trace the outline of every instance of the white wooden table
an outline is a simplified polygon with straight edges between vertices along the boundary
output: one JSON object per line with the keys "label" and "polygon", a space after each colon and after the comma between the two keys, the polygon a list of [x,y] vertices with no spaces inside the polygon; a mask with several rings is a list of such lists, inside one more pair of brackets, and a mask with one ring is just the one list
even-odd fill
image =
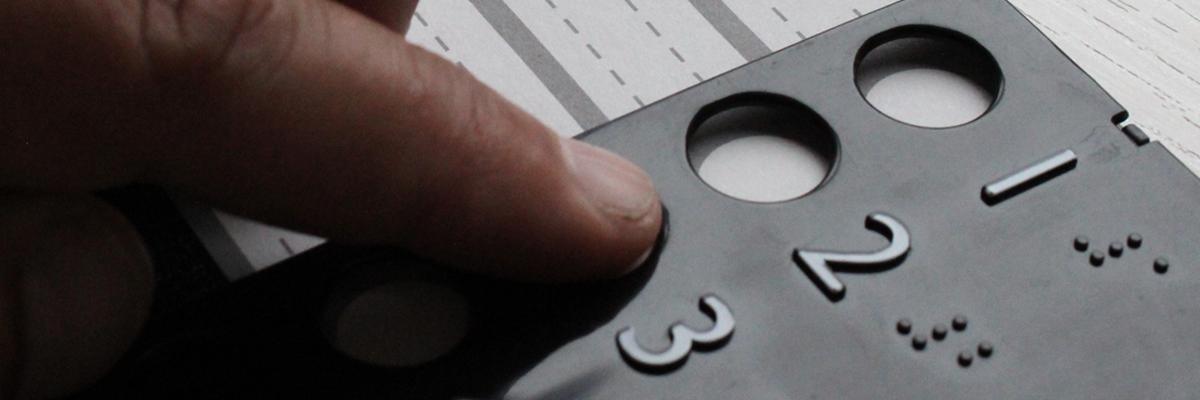
{"label": "white wooden table", "polygon": [[1194,172],[1200,174],[1200,0],[1010,0],[1015,5],[1065,52],[1090,74],[1131,113],[1131,120],[1146,130],[1153,138],[1162,142]]}

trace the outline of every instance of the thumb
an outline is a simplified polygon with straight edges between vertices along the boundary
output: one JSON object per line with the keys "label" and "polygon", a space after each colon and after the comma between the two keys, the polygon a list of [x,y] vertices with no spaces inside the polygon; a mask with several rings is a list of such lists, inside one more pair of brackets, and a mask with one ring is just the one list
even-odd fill
{"label": "thumb", "polygon": [[170,135],[150,135],[145,148],[154,180],[195,194],[231,211],[348,242],[403,245],[431,259],[488,274],[527,280],[574,280],[621,275],[634,267],[654,244],[662,218],[658,197],[647,175],[634,165],[610,152],[558,136],[458,67],[405,41],[399,34],[339,4],[319,0],[287,1],[249,1],[185,2],[181,10],[148,1],[148,52],[169,99],[185,99],[169,108],[188,110]]}

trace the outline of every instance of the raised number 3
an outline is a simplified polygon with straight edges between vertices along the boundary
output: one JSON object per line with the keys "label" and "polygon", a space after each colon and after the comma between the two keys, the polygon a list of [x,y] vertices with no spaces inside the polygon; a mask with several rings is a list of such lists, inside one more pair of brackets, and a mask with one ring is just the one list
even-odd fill
{"label": "raised number 3", "polygon": [[697,332],[679,323],[672,325],[669,330],[671,345],[667,350],[659,353],[654,353],[644,350],[636,339],[636,334],[633,327],[625,327],[617,334],[617,342],[620,352],[630,364],[636,367],[648,369],[663,369],[678,366],[691,352],[694,344],[702,346],[708,346],[720,344],[730,337],[733,331],[735,323],[729,308],[718,298],[712,295],[708,295],[701,298],[700,307],[714,322],[712,327],[704,332]]}
{"label": "raised number 3", "polygon": [[846,286],[834,275],[833,270],[845,270],[859,272],[877,272],[895,267],[906,256],[910,249],[910,235],[905,226],[896,219],[884,213],[873,213],[868,216],[866,222],[867,228],[889,238],[891,245],[875,253],[848,253],[815,251],[796,249],[794,257],[797,263],[823,292],[833,301],[837,301],[845,296]]}

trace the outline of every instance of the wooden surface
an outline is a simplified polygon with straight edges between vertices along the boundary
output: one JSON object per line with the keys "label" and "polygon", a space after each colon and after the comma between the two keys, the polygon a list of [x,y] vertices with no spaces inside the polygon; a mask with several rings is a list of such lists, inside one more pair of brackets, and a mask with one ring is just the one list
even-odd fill
{"label": "wooden surface", "polygon": [[1010,0],[1066,53],[1091,75],[1131,113],[1131,121],[1144,128],[1153,138],[1162,142],[1194,172],[1200,174],[1200,0]]}

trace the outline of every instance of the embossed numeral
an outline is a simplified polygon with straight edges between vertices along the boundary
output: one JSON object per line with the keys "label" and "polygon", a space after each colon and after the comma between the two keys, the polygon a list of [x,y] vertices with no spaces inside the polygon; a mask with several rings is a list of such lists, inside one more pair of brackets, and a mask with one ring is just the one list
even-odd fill
{"label": "embossed numeral", "polygon": [[796,249],[794,256],[796,262],[823,292],[834,302],[844,298],[846,286],[834,275],[833,271],[876,272],[895,267],[906,256],[910,249],[910,235],[904,225],[895,218],[883,213],[874,213],[867,216],[866,228],[876,232],[890,239],[890,245],[880,251],[869,253],[856,253],[817,251]]}
{"label": "embossed numeral", "polygon": [[716,296],[708,295],[701,298],[700,307],[714,322],[712,327],[704,332],[697,332],[679,323],[672,325],[669,330],[671,346],[663,352],[655,353],[646,350],[637,342],[635,328],[626,326],[617,334],[617,344],[621,354],[634,367],[646,369],[664,369],[676,367],[691,353],[693,345],[710,346],[721,344],[733,333],[735,323],[729,308]]}

